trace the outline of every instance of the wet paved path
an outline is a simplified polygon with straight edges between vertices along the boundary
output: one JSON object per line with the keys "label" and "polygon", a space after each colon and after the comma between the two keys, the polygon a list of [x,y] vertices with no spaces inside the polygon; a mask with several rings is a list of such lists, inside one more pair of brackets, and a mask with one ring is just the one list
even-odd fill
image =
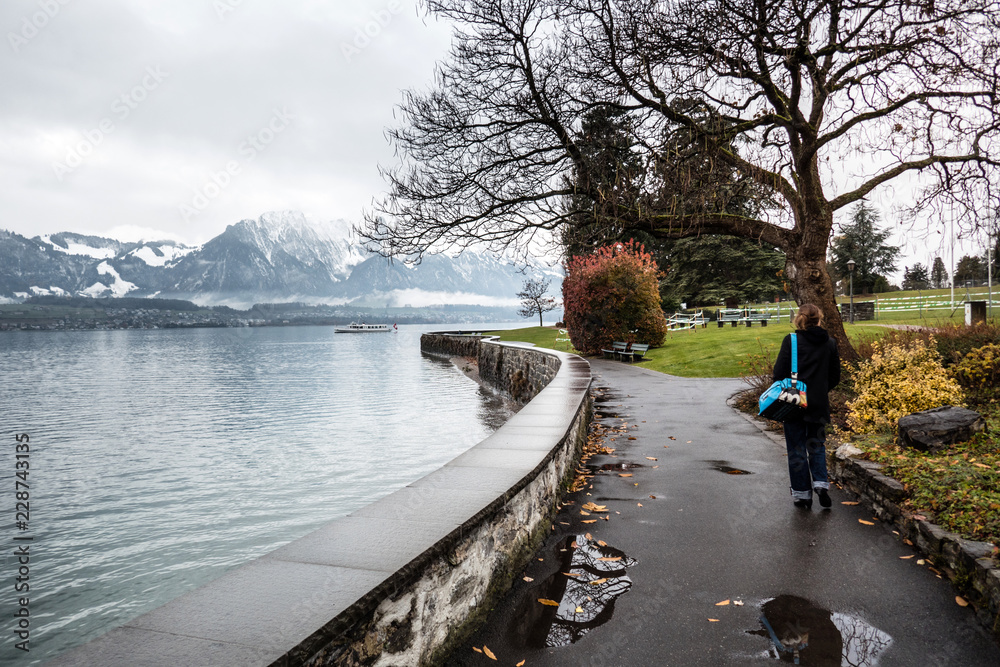
{"label": "wet paved path", "polygon": [[[908,556],[916,552],[898,541],[885,526],[860,524],[873,516],[861,506],[841,505],[849,497],[834,488],[832,510],[807,512],[791,506],[783,445],[775,443],[724,402],[744,385],[738,380],[692,380],[667,376],[617,362],[597,360],[593,362],[596,413],[602,425],[628,431],[610,434],[615,456],[596,456],[591,465],[642,465],[597,473],[589,496],[578,492],[556,519],[556,529],[525,573],[531,582],[519,579],[480,631],[454,653],[449,665],[574,665],[768,665],[777,663],[777,650],[761,620],[762,611],[778,640],[808,642],[801,654],[801,665],[1000,666],[1000,650],[975,621],[971,611],[955,605],[953,587]],[[609,520],[597,519],[602,513],[581,516],[580,507],[589,501],[607,507]],[[497,656],[497,662],[472,649],[485,645]],[[540,605],[539,598],[561,603],[559,607]],[[731,474],[730,468],[753,474]]]}

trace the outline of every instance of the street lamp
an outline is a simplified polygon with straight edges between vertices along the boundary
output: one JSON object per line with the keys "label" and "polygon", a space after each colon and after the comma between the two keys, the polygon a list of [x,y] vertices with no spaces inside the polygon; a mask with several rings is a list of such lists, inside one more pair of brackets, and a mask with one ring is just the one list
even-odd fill
{"label": "street lamp", "polygon": [[850,276],[850,323],[853,324],[854,322],[853,279],[853,272],[855,268],[856,262],[852,259],[847,260],[847,266],[849,270]]}

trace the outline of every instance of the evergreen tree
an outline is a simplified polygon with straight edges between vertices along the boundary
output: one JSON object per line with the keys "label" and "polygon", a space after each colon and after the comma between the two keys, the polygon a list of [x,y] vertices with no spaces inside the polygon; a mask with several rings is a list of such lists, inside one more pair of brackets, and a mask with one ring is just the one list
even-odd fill
{"label": "evergreen tree", "polygon": [[941,258],[939,257],[934,257],[933,266],[931,272],[931,280],[932,286],[936,289],[946,288],[949,284],[949,275]]}
{"label": "evergreen tree", "polygon": [[902,290],[920,290],[927,289],[930,285],[930,281],[926,267],[923,264],[917,263],[912,268],[904,267],[904,274],[902,286]]}
{"label": "evergreen tree", "polygon": [[959,261],[955,269],[954,278],[956,286],[963,284],[968,281],[981,281],[985,280],[986,274],[986,266],[983,258],[975,256],[965,255]]}
{"label": "evergreen tree", "polygon": [[878,228],[879,217],[877,212],[863,200],[854,208],[851,222],[843,225],[839,236],[835,236],[831,245],[831,271],[843,280],[849,281],[851,273],[848,267],[848,261],[854,259],[853,283],[855,293],[872,290],[878,277],[883,277],[895,271],[900,248],[887,244],[891,231]]}
{"label": "evergreen tree", "polygon": [[665,256],[665,278],[661,285],[661,292],[665,302],[673,303],[686,302],[692,305],[716,305],[731,299],[741,303],[769,301],[774,297],[785,294],[783,282],[784,254],[773,248],[735,237],[719,235],[707,235],[702,237],[678,240],[670,245]]}

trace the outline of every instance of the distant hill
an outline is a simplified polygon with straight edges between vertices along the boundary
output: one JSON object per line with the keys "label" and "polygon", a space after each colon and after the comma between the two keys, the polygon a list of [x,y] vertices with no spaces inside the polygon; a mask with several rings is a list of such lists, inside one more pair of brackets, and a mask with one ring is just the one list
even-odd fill
{"label": "distant hill", "polygon": [[547,268],[517,266],[488,253],[468,251],[458,256],[430,255],[415,265],[371,255],[351,239],[351,225],[344,221],[316,222],[295,211],[265,213],[258,220],[241,220],[198,248],[169,241],[128,242],[67,232],[31,238],[0,230],[0,300],[20,301],[31,296],[154,297],[189,300],[202,305],[228,305],[245,308],[255,303],[291,301],[385,307],[460,304],[491,306],[515,306],[515,295],[526,278],[552,277],[554,293],[559,291],[560,272]]}

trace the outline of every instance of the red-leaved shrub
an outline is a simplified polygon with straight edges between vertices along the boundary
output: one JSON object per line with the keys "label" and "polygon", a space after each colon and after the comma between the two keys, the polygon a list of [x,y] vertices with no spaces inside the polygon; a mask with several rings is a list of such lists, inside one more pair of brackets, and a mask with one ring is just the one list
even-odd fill
{"label": "red-leaved shrub", "polygon": [[572,257],[567,263],[563,289],[565,324],[574,347],[585,354],[596,354],[616,341],[644,343],[654,346],[662,345],[667,329],[667,324],[661,308],[658,287],[658,269],[652,255],[646,252],[641,244],[631,241],[601,247],[592,254]]}

